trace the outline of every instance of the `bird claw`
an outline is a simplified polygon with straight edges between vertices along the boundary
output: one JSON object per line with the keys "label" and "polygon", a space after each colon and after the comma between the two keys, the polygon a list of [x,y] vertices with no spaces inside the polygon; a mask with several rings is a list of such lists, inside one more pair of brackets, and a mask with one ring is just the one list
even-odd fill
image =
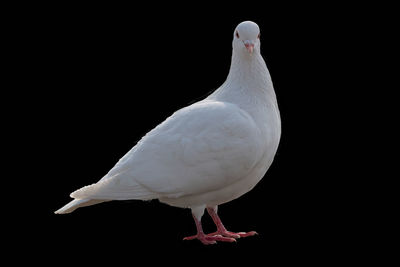
{"label": "bird claw", "polygon": [[231,237],[227,237],[219,234],[215,235],[207,235],[208,239],[210,237],[216,241],[227,242],[236,242],[236,239]]}
{"label": "bird claw", "polygon": [[236,239],[230,237],[226,237],[219,234],[215,235],[212,235],[198,234],[197,235],[189,236],[182,239],[185,240],[190,240],[197,239],[206,245],[212,244],[216,244],[218,242],[216,241],[225,242],[236,242]]}
{"label": "bird claw", "polygon": [[215,244],[218,242],[216,241],[225,242],[236,242],[237,238],[253,236],[254,235],[258,235],[258,233],[254,231],[248,232],[240,232],[236,233],[228,231],[218,231],[213,233],[207,234],[198,234],[191,236],[189,236],[182,239],[185,240],[192,240],[197,239],[206,245],[211,244]]}
{"label": "bird claw", "polygon": [[213,236],[218,235],[225,237],[236,238],[247,237],[255,235],[258,235],[258,233],[254,231],[246,232],[236,232],[238,233],[228,231],[224,230],[226,231],[220,230],[222,231],[218,231],[207,235]]}
{"label": "bird claw", "polygon": [[255,231],[251,231],[249,232],[240,232],[235,234],[237,234],[241,237],[247,237],[257,235],[259,234]]}

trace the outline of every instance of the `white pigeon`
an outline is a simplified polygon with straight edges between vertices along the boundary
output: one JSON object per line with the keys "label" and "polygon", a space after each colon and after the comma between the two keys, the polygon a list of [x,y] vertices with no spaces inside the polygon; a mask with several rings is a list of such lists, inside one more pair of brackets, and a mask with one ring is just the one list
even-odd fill
{"label": "white pigeon", "polygon": [[[239,24],[234,31],[233,40],[233,50],[230,70],[226,81],[213,93],[205,99],[179,110],[147,134],[98,182],[75,191],[70,196],[75,199],[54,213],[69,213],[80,207],[87,206],[110,200],[127,200],[132,199],[145,200],[156,199],[173,206],[191,209],[197,228],[197,235],[184,238],[185,240],[198,239],[204,244],[211,244],[221,241],[234,242],[237,238],[255,235],[255,231],[234,233],[226,230],[217,214],[218,205],[231,201],[250,191],[262,178],[271,164],[278,147],[281,131],[280,116],[275,93],[269,72],[260,53],[260,31],[257,23],[246,21]],[[217,227],[216,233],[206,234],[202,231],[201,218],[206,208]]]}

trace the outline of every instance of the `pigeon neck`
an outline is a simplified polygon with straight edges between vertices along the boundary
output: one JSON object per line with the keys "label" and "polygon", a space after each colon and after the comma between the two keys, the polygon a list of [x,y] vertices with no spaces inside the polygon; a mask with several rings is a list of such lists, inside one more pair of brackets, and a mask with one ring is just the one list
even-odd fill
{"label": "pigeon neck", "polygon": [[277,107],[276,97],[269,72],[265,63],[260,53],[256,51],[251,55],[244,51],[246,53],[243,53],[234,49],[233,52],[231,66],[226,82],[216,91],[209,97],[217,100],[229,102],[237,104],[247,109],[252,109],[255,105],[260,106],[273,105]]}
{"label": "pigeon neck", "polygon": [[254,54],[250,54],[245,51],[237,51],[233,50],[232,59],[230,70],[227,78],[227,82],[232,82],[236,84],[240,85],[248,89],[257,90],[253,93],[260,93],[269,91],[273,91],[272,81],[268,70],[266,65],[262,57],[259,52],[254,52]]}

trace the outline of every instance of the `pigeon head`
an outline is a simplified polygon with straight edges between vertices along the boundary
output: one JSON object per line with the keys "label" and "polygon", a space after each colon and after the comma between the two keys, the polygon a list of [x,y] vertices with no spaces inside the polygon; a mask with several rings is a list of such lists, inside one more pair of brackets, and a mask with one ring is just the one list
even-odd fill
{"label": "pigeon head", "polygon": [[254,53],[260,53],[260,30],[257,24],[251,21],[244,21],[239,24],[236,28],[234,32],[233,43],[233,49],[238,52],[245,53],[252,55]]}

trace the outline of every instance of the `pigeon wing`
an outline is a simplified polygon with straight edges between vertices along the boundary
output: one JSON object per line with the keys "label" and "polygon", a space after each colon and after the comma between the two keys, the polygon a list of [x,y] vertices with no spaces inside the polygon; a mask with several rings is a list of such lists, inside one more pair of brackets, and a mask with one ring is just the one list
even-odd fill
{"label": "pigeon wing", "polygon": [[234,104],[208,100],[199,102],[178,111],[142,138],[135,147],[125,155],[105,177],[96,184],[85,187],[71,194],[74,198],[107,199],[147,199],[163,197],[171,198],[202,193],[215,190],[231,184],[247,175],[261,158],[262,154],[260,132],[253,120],[249,115]]}

